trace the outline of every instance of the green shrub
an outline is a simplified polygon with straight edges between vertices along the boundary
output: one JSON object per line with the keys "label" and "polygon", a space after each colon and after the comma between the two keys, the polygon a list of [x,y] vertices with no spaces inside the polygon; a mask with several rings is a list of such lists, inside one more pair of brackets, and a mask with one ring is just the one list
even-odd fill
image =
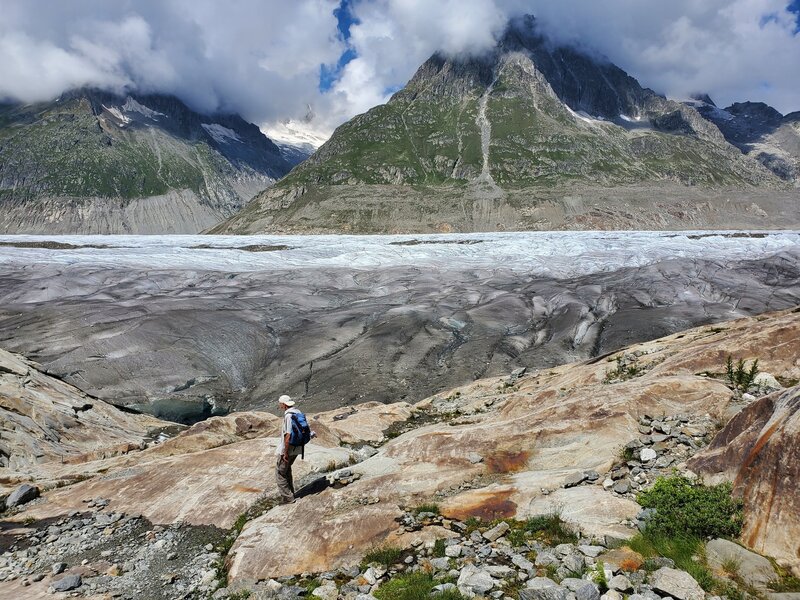
{"label": "green shrub", "polygon": [[710,537],[737,537],[741,532],[743,521],[743,502],[731,496],[732,486],[728,483],[712,486],[707,486],[693,482],[685,477],[676,475],[668,478],[659,478],[651,489],[640,493],[637,499],[640,505],[647,508],[655,508],[656,512],[647,523],[647,531],[649,536],[701,538]]}
{"label": "green shrub", "polygon": [[445,556],[445,539],[437,539],[435,542],[432,554],[434,558],[441,558]]}
{"label": "green shrub", "polygon": [[399,548],[391,546],[386,546],[384,547],[374,548],[366,553],[362,562],[362,566],[365,567],[372,563],[377,563],[383,565],[388,568],[399,561],[403,551]]}
{"label": "green shrub", "polygon": [[480,518],[473,516],[469,516],[464,523],[467,527],[466,533],[470,534],[475,531],[478,530],[482,523]]}
{"label": "green shrub", "polygon": [[733,358],[729,355],[726,362],[726,374],[729,381],[734,390],[746,391],[754,381],[759,372],[758,359],[753,360],[749,369],[746,368],[744,359],[738,359],[734,368]]}
{"label": "green shrub", "polygon": [[[430,595],[434,586],[440,583],[429,574],[417,572],[408,574],[400,575],[394,577],[382,585],[373,593],[378,600],[432,600]],[[463,600],[463,597],[456,589],[433,596],[437,600]]]}

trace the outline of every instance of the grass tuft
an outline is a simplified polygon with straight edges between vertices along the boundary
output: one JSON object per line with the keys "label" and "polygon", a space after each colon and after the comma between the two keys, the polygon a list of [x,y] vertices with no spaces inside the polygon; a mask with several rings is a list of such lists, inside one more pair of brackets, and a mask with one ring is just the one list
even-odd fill
{"label": "grass tuft", "polygon": [[524,526],[525,531],[531,533],[534,537],[551,545],[556,545],[566,543],[575,543],[579,540],[577,535],[558,513],[551,513],[553,514],[534,516],[526,520]]}
{"label": "grass tuft", "polygon": [[434,579],[430,574],[418,572],[400,575],[394,577],[382,585],[373,594],[379,600],[429,600],[433,597],[437,600],[463,600],[463,596],[455,590],[445,592],[431,596],[432,588],[440,582]]}
{"label": "grass tuft", "polygon": [[403,551],[399,548],[392,546],[385,546],[383,547],[375,548],[367,552],[364,557],[361,564],[362,568],[366,568],[370,563],[378,563],[388,568],[399,561]]}
{"label": "grass tuft", "polygon": [[434,503],[424,503],[411,510],[416,515],[423,513],[431,513],[436,515],[440,515],[440,508],[438,504]]}

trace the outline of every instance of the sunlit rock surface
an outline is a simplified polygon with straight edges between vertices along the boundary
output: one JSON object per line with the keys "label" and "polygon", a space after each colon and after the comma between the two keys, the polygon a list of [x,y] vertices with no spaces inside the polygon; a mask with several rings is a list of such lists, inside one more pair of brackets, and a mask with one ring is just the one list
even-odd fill
{"label": "sunlit rock surface", "polygon": [[[509,381],[508,376],[485,379],[431,397],[416,405],[410,417],[407,404],[368,404],[309,415],[318,437],[307,447],[305,460],[296,462],[296,479],[309,482],[347,470],[355,475],[346,487],[320,485],[291,505],[273,507],[247,523],[229,555],[230,581],[241,582],[303,572],[316,572],[357,563],[368,549],[385,543],[412,544],[417,536],[407,533],[395,519],[407,508],[435,500],[448,517],[524,517],[561,510],[563,518],[585,534],[627,537],[636,530],[626,525],[639,509],[635,503],[602,488],[602,479],[617,459],[625,442],[638,438],[641,415],[708,415],[721,422],[738,407],[723,377],[727,355],[759,360],[762,370],[785,382],[800,378],[800,314],[794,309],[709,327],[705,326],[627,348],[618,355],[636,358],[640,371],[626,380],[609,383],[608,375],[616,366],[617,353],[582,362],[530,372]],[[280,419],[267,413],[244,412],[206,420],[147,450],[76,465],[63,465],[60,472],[89,478],[59,489],[44,490],[43,498],[25,507],[13,520],[56,517],[81,508],[87,498],[109,498],[109,510],[141,514],[157,524],[183,522],[231,527],[236,518],[262,499],[276,496],[273,452]],[[601,477],[595,483],[563,489],[568,475],[595,469]],[[375,440],[377,426],[386,432],[372,456],[359,455],[362,441]],[[773,464],[775,478],[791,477],[790,462]]]}
{"label": "sunlit rock surface", "polygon": [[[635,504],[603,491],[599,481],[592,486],[560,490],[567,474],[592,469],[606,473],[627,441],[638,438],[638,418],[642,415],[710,414],[721,421],[729,409],[731,390],[719,379],[699,374],[706,372],[723,374],[726,355],[759,357],[764,370],[786,378],[797,375],[800,349],[800,316],[790,311],[767,317],[735,321],[720,328],[701,328],[626,349],[626,353],[640,353],[644,374],[618,384],[603,383],[614,356],[533,373],[513,388],[506,388],[501,380],[483,380],[453,392],[436,396],[418,405],[428,413],[447,414],[460,407],[462,416],[418,428],[387,443],[375,456],[353,467],[363,478],[340,490],[332,489],[269,513],[245,526],[232,551],[230,578],[247,580],[306,571],[324,570],[357,562],[366,550],[398,531],[398,507],[420,505],[442,491],[441,510],[446,515],[461,519],[475,514],[484,518],[523,517],[563,509],[563,517],[588,534],[620,536],[626,532],[621,523],[638,512]],[[281,539],[295,539],[291,550],[279,551]],[[358,500],[378,497],[379,502],[365,509]],[[469,459],[474,452],[482,458],[478,464]],[[466,482],[475,487],[463,490],[460,486]]]}
{"label": "sunlit rock surface", "polygon": [[18,480],[23,482],[27,476],[65,464],[80,464],[141,449],[154,432],[170,425],[146,415],[135,415],[122,412],[99,399],[88,396],[73,386],[43,373],[40,365],[19,356],[0,349],[0,473],[2,477],[1,492]]}

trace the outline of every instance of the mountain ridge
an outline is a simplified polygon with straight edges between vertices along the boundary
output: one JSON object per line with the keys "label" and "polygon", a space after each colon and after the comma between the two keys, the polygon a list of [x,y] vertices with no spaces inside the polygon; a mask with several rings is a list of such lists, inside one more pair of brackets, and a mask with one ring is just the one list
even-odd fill
{"label": "mountain ridge", "polygon": [[194,112],[175,96],[130,93],[124,95],[84,88],[64,93],[54,101],[28,105],[7,104],[0,107],[0,203],[5,209],[0,221],[0,230],[9,233],[196,233],[235,213],[245,202],[289,171],[291,166],[278,147],[253,124],[234,114],[207,116]]}
{"label": "mountain ridge", "polygon": [[[792,192],[792,184],[729,142],[719,127],[691,106],[658,95],[615,66],[572,48],[554,46],[539,33],[532,17],[514,22],[492,52],[479,57],[454,58],[435,53],[386,104],[380,105],[340,126],[317,152],[269,191],[262,193],[236,217],[211,230],[217,233],[296,232],[330,232],[343,229],[366,233],[392,231],[391,214],[408,198],[403,188],[392,194],[373,186],[411,186],[425,197],[414,209],[439,218],[439,230],[465,231],[498,228],[498,222],[482,223],[475,219],[454,223],[451,216],[441,213],[437,198],[440,192],[461,196],[467,211],[512,212],[518,217],[572,188],[610,189],[649,184],[671,200],[682,201],[690,187],[703,186],[745,199],[749,191],[760,189]],[[356,204],[344,205],[347,194],[371,198],[369,210],[383,214],[364,223]],[[526,229],[540,227],[517,218],[517,224]],[[679,191],[661,192],[674,183]],[[413,218],[404,212],[401,221],[413,222]],[[625,228],[624,223],[609,223],[611,228]],[[550,221],[541,228],[559,228]],[[430,230],[423,224],[413,232]]]}

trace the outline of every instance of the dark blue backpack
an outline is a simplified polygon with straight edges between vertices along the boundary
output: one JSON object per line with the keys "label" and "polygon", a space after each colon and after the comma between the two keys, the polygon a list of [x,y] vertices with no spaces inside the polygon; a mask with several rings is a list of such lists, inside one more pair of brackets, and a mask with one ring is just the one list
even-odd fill
{"label": "dark blue backpack", "polygon": [[307,421],[306,417],[303,413],[298,411],[299,412],[291,412],[292,428],[290,433],[289,444],[292,446],[303,446],[310,442],[311,436],[311,431]]}

